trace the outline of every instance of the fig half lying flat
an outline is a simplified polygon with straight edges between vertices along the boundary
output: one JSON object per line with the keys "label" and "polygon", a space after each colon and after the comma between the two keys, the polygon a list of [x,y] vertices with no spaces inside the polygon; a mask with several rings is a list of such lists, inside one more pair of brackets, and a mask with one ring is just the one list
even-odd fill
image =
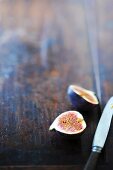
{"label": "fig half lying flat", "polygon": [[70,85],[68,88],[67,93],[71,103],[75,108],[76,110],[81,111],[87,111],[100,104],[99,103],[99,102],[94,92],[89,90],[86,90],[86,89],[76,85]]}
{"label": "fig half lying flat", "polygon": [[54,120],[54,121],[51,125],[49,129],[49,130],[53,130],[54,129],[59,132],[67,135],[72,135],[79,134],[84,131],[84,130],[86,127],[86,123],[83,117],[79,112],[75,111],[67,111],[62,113]]}

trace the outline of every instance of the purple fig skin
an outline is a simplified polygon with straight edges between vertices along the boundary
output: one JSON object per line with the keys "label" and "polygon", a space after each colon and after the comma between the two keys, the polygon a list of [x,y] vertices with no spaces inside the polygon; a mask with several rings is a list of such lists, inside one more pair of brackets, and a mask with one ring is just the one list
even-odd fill
{"label": "purple fig skin", "polygon": [[[70,101],[73,106],[76,110],[81,112],[81,111],[85,112],[87,111],[91,111],[91,110],[95,108],[93,107],[98,107],[99,106],[99,102],[98,99],[97,99],[98,103],[94,104],[95,103],[91,103],[84,99],[83,97],[76,93],[72,87],[73,86],[69,86],[67,90],[67,94]],[[95,95],[93,92],[91,93],[94,95]],[[98,98],[96,96],[94,97]]]}
{"label": "purple fig skin", "polygon": [[72,140],[76,139],[76,140],[80,139],[80,137],[84,134],[85,130],[85,128],[83,131],[77,134],[73,134],[69,135],[71,134],[62,133],[56,130],[55,130],[57,134],[63,138],[64,139],[68,140]]}
{"label": "purple fig skin", "polygon": [[81,132],[77,134],[68,134],[60,132],[55,129],[53,129],[52,131],[55,135],[55,133],[60,137],[65,140],[80,140],[81,136],[84,134],[86,129],[85,129]]}

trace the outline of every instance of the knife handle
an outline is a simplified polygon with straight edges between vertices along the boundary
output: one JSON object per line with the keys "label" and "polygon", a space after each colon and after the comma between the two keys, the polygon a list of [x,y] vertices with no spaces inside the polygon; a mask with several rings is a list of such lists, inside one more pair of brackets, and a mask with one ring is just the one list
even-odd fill
{"label": "knife handle", "polygon": [[98,159],[100,153],[98,152],[96,152],[92,151],[88,160],[85,166],[84,170],[95,170],[96,168],[96,166]]}

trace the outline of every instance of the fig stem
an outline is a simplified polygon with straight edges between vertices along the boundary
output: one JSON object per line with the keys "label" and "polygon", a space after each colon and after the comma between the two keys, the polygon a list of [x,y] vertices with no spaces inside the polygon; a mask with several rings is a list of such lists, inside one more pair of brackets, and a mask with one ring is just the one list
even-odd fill
{"label": "fig stem", "polygon": [[54,121],[49,128],[50,131],[54,129]]}

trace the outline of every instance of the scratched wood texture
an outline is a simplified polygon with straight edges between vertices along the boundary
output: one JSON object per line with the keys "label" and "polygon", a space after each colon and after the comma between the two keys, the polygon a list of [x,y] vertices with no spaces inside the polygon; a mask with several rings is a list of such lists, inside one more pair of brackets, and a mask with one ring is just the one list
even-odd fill
{"label": "scratched wood texture", "polygon": [[[73,84],[77,84],[94,91],[97,92],[94,70],[94,65],[91,52],[91,43],[93,44],[93,50],[99,55],[99,71],[101,91],[101,106],[103,108],[109,97],[113,95],[113,46],[113,23],[112,0],[93,1],[89,1],[89,6],[93,2],[93,6],[86,11],[83,0],[64,0],[60,1],[50,0],[28,0],[30,1],[22,0],[5,0],[0,2],[0,169],[21,169],[57,170],[55,169],[64,170],[82,170],[90,153],[93,136],[101,113],[96,109],[90,113],[83,113],[88,126],[82,137],[78,140],[65,140],[57,135],[56,133],[49,132],[49,127],[53,120],[63,111],[74,109],[69,102],[66,93],[68,85]],[[100,157],[98,165],[98,169],[101,170],[113,169],[112,161],[113,149],[113,133],[112,135],[113,125],[111,125],[109,136],[104,149]],[[87,12],[91,13],[93,11],[97,21],[93,23],[93,30],[89,30],[86,17]],[[93,41],[93,42],[89,42],[89,31],[92,31]]]}

